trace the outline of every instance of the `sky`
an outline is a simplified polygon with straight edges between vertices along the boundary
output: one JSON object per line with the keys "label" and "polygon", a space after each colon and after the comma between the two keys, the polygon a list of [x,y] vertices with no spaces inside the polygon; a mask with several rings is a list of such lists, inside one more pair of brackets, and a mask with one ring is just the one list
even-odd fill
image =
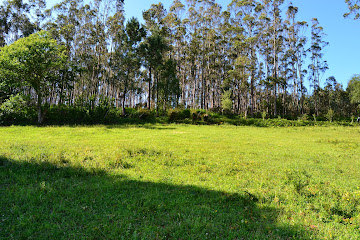
{"label": "sky", "polygon": [[[348,82],[354,74],[360,74],[360,20],[346,19],[343,18],[343,14],[348,10],[344,0],[292,0],[293,4],[299,8],[298,19],[300,21],[306,21],[311,24],[311,19],[315,17],[318,18],[320,25],[324,28],[324,32],[327,34],[325,41],[331,43],[324,50],[324,59],[328,61],[329,68],[325,74],[321,77],[321,84],[325,84],[326,79],[331,76],[333,76],[346,88]],[[142,18],[142,11],[149,9],[151,4],[160,2],[158,0],[125,0],[125,13],[127,18],[134,16],[141,20]],[[232,0],[216,0],[225,8]],[[162,0],[163,5],[168,9],[172,2],[172,0]],[[310,27],[307,34],[310,38]],[[286,11],[286,5],[284,5],[283,11]]]}

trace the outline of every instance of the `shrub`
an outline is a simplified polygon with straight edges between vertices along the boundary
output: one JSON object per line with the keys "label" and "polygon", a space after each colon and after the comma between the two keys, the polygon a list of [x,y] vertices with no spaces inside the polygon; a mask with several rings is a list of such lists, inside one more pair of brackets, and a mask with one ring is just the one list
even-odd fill
{"label": "shrub", "polygon": [[61,105],[57,106],[52,105],[48,110],[48,113],[45,118],[45,123],[48,124],[72,124],[87,123],[89,122],[89,118],[88,111],[84,108]]}
{"label": "shrub", "polygon": [[299,120],[303,121],[307,121],[308,119],[308,115],[307,114],[303,114],[303,115],[299,117]]}
{"label": "shrub", "polygon": [[329,122],[332,122],[334,117],[334,111],[331,109],[330,108],[325,116]]}
{"label": "shrub", "polygon": [[[205,110],[200,110],[201,109],[197,110],[192,110],[191,112],[191,116],[193,123],[197,123],[199,121],[205,121],[206,118],[207,122],[208,121],[210,120],[209,116],[206,112]],[[205,118],[204,120],[204,117],[206,114],[207,116]]]}
{"label": "shrub", "polygon": [[264,110],[261,114],[262,119],[263,119],[264,121],[267,116],[267,112],[265,111]]}
{"label": "shrub", "polygon": [[223,111],[227,112],[231,112],[232,106],[231,91],[225,91],[222,96],[221,100],[221,104]]}
{"label": "shrub", "polygon": [[30,123],[34,121],[36,121],[36,112],[35,108],[31,105],[30,104],[30,100],[29,98],[19,94],[14,96],[13,95],[3,103],[0,107],[0,124],[6,125],[17,124],[25,124]]}
{"label": "shrub", "polygon": [[78,106],[53,105],[48,108],[48,112],[45,118],[45,123],[48,124],[100,124],[113,124],[118,123],[121,117],[121,110],[111,107],[98,106],[93,109],[88,109],[84,107]]}
{"label": "shrub", "polygon": [[152,111],[146,108],[141,108],[133,112],[128,116],[131,118],[135,118],[144,121],[154,120],[155,116],[155,113]]}
{"label": "shrub", "polygon": [[311,115],[313,116],[313,121],[316,122],[317,122],[317,118],[316,114]]}
{"label": "shrub", "polygon": [[191,113],[190,109],[172,109],[168,111],[168,113],[169,121],[172,122],[176,121],[183,120],[190,118],[191,114]]}

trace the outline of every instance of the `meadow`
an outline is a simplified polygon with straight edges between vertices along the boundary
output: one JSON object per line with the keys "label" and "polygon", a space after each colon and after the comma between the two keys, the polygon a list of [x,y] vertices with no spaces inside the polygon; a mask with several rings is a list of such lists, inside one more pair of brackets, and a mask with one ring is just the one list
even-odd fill
{"label": "meadow", "polygon": [[284,127],[256,127],[224,125],[203,126],[179,124],[145,124],[140,125],[37,127],[0,127],[0,239],[360,239],[360,127],[330,126]]}

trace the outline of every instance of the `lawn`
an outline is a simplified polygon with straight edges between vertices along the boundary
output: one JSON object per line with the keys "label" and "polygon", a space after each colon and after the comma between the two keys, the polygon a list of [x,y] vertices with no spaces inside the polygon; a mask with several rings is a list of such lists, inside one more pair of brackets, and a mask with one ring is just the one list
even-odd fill
{"label": "lawn", "polygon": [[308,127],[272,128],[223,126],[169,125],[140,125],[73,127],[0,127],[0,239],[360,239],[360,127]]}

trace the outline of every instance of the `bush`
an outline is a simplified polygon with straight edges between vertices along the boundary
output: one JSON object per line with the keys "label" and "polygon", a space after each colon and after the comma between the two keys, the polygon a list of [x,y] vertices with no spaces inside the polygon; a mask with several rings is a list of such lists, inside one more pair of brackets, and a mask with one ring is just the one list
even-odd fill
{"label": "bush", "polygon": [[303,121],[308,121],[308,116],[306,113],[302,115],[298,118],[298,120]]}
{"label": "bush", "polygon": [[29,105],[30,101],[26,96],[20,95],[19,94],[14,96],[13,95],[3,103],[0,107],[0,124],[4,125],[19,124],[27,124],[32,123],[36,121],[36,111],[34,107],[30,103]]}
{"label": "bush", "polygon": [[231,91],[225,91],[222,96],[221,101],[221,106],[224,112],[231,112],[232,106],[233,105],[231,97],[232,94]]}
{"label": "bush", "polygon": [[45,118],[45,124],[57,124],[61,125],[66,124],[114,124],[118,123],[121,117],[121,110],[111,107],[98,106],[93,109],[88,109],[84,107],[71,106],[61,105],[53,105],[48,108],[47,114]]}
{"label": "bush", "polygon": [[[192,110],[191,113],[191,119],[193,123],[198,123],[200,122],[213,124],[218,123],[218,121],[214,121],[216,120],[212,118],[211,113],[206,112],[206,110]],[[214,116],[217,116],[217,114],[214,114]]]}
{"label": "bush", "polygon": [[52,105],[49,109],[44,122],[47,124],[74,124],[89,123],[90,121],[89,110],[88,112],[85,108],[79,107],[61,105],[57,106],[56,105]]}
{"label": "bush", "polygon": [[138,119],[144,121],[151,121],[155,120],[155,118],[156,114],[152,111],[146,108],[140,108],[136,110],[131,112],[131,114],[129,114],[129,117],[135,119],[133,118]]}
{"label": "bush", "polygon": [[332,122],[334,117],[334,111],[331,109],[330,108],[325,116],[329,122]]}
{"label": "bush", "polygon": [[261,114],[261,116],[263,120],[264,121],[267,116],[267,112],[265,111],[264,110]]}
{"label": "bush", "polygon": [[168,117],[169,122],[181,121],[182,120],[189,119],[191,115],[191,113],[190,109],[172,109],[168,111]]}

